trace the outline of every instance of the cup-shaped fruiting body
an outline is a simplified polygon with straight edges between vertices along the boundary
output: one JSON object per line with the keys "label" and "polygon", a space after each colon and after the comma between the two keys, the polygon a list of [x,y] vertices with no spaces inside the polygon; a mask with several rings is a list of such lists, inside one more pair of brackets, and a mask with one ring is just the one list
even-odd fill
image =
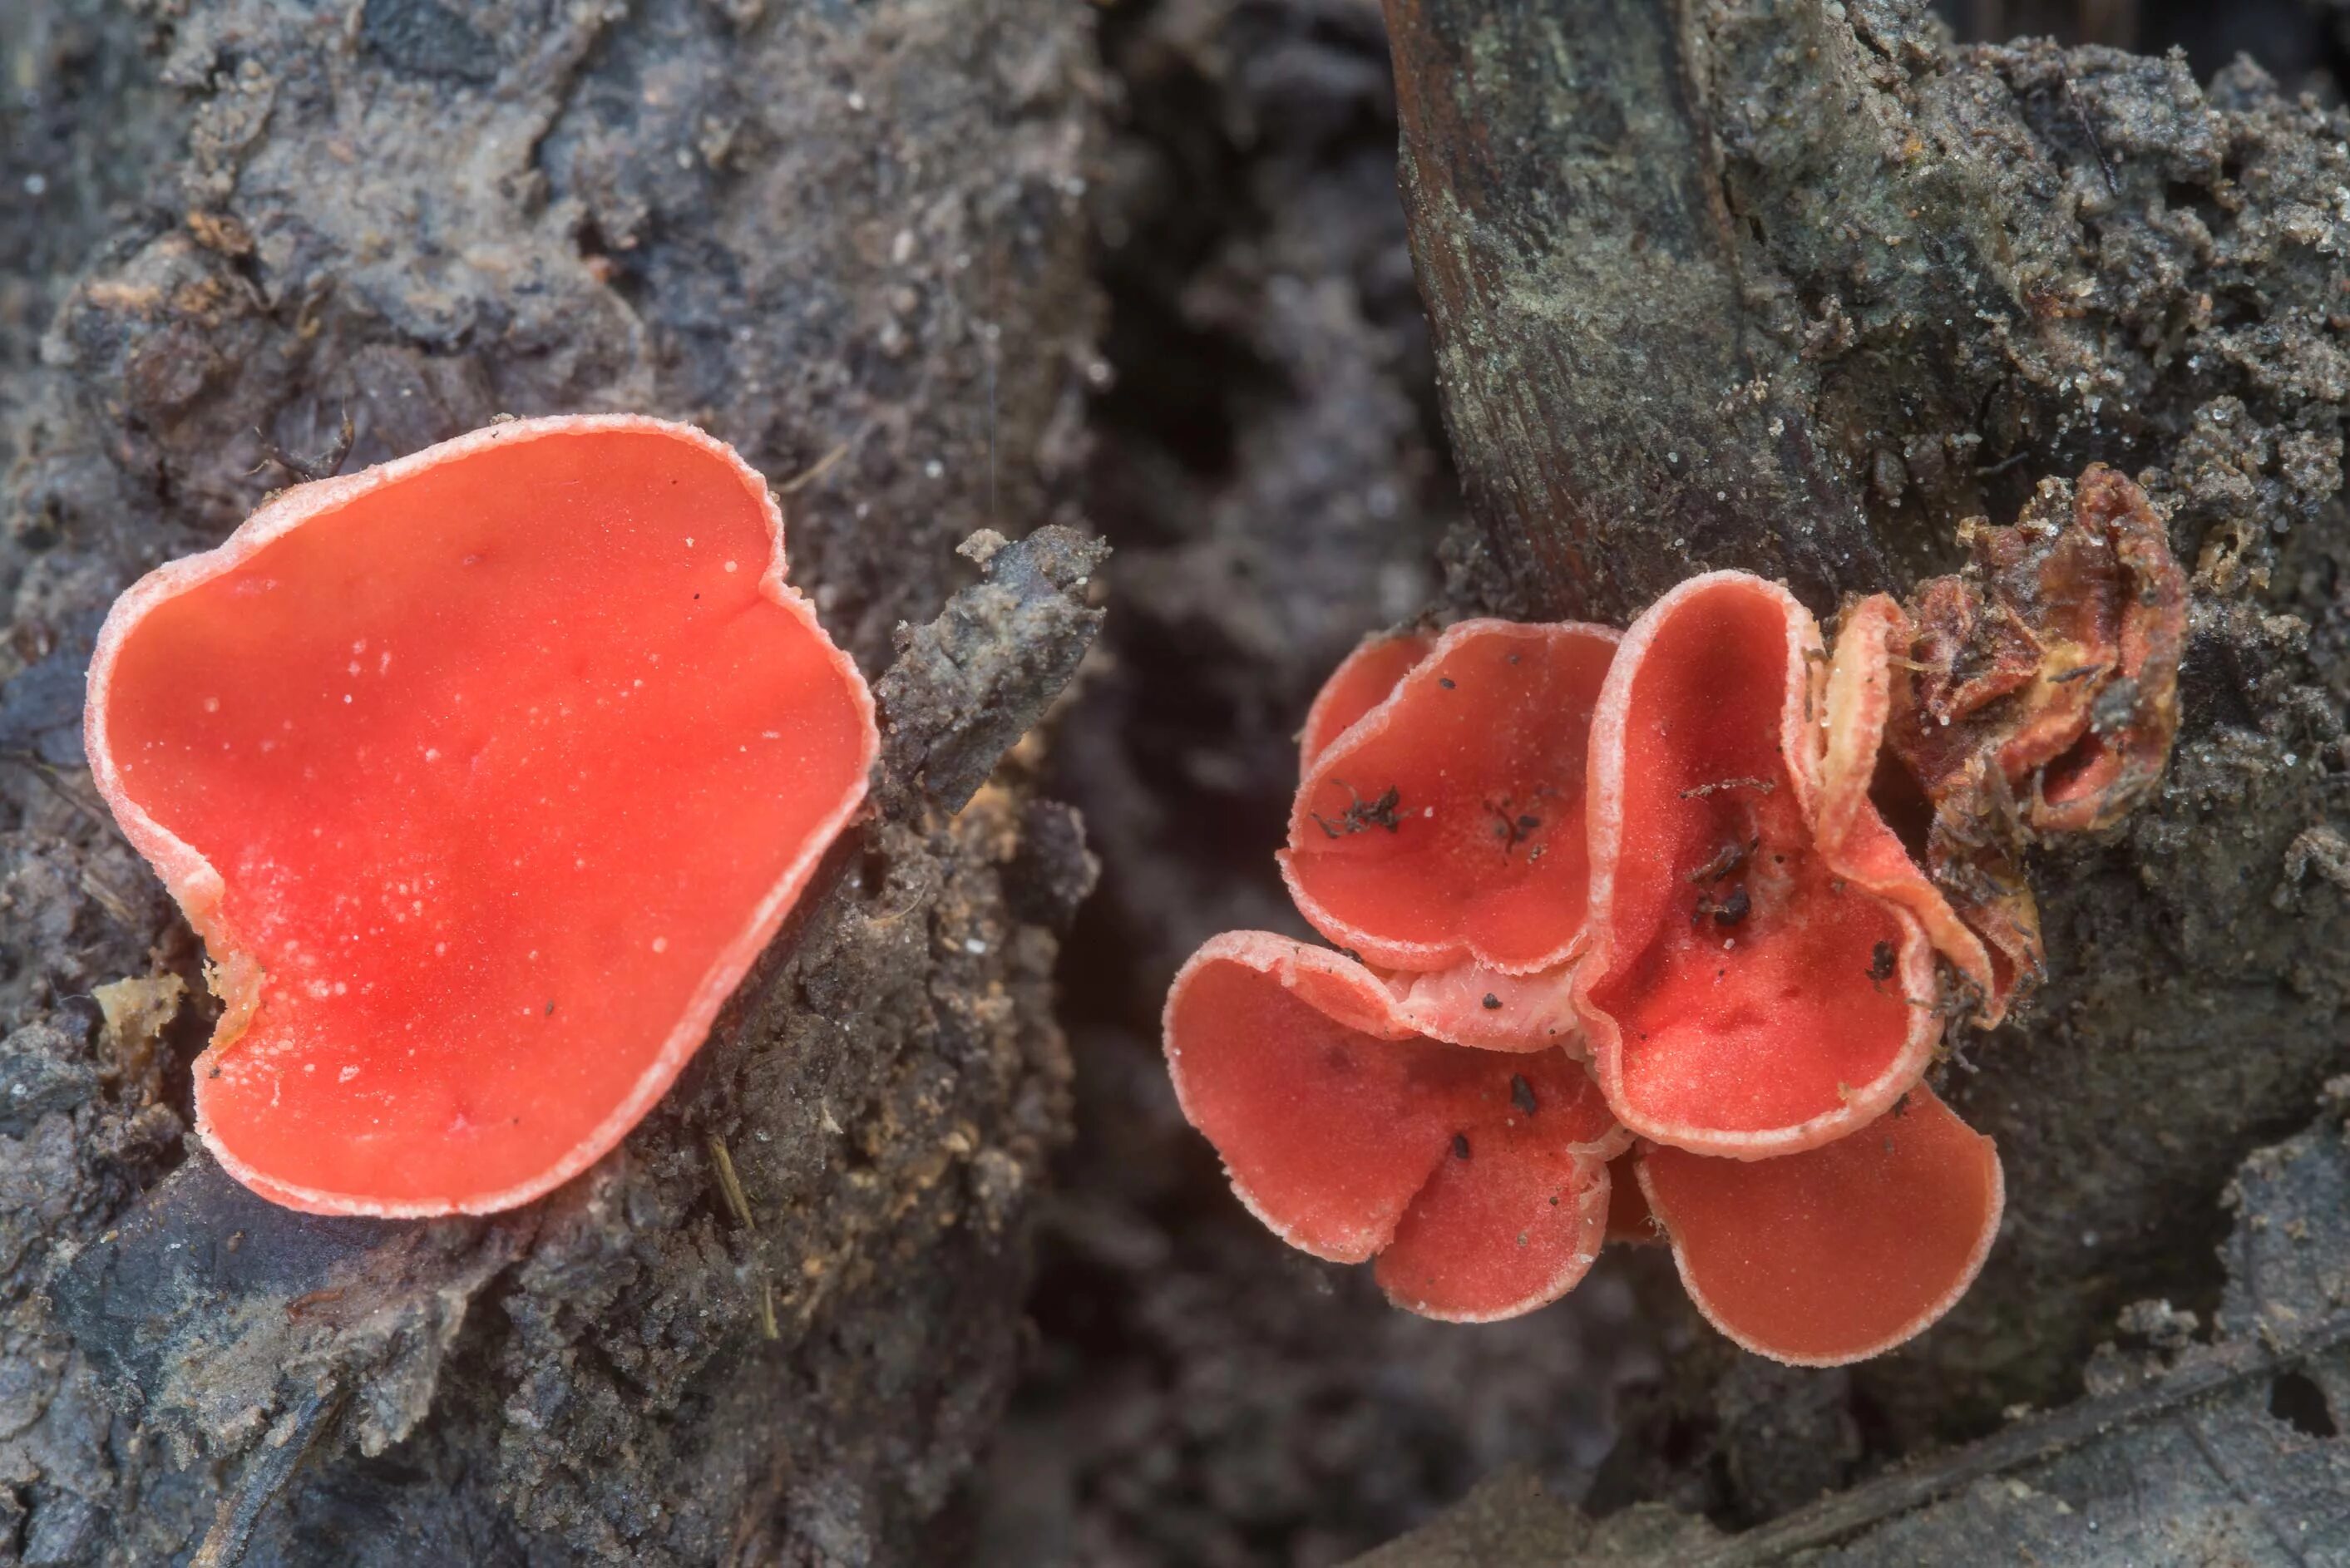
{"label": "cup-shaped fruiting body", "polygon": [[1784,588],[1743,573],[1720,572],[1690,579],[1661,598],[1627,632],[1599,701],[1590,737],[1590,944],[1576,971],[1576,994],[1595,1073],[1619,1120],[1643,1137],[1700,1152],[1753,1160],[1835,1140],[1876,1118],[1922,1075],[1939,1034],[1933,950],[1916,919],[1845,876],[1814,842],[1822,725],[1814,669],[1826,661],[1815,621]]}
{"label": "cup-shaped fruiting body", "polygon": [[1356,1263],[1377,1257],[1376,1278],[1395,1304],[1427,1316],[1466,1323],[1512,1317],[1558,1298],[1580,1280],[1602,1244],[1608,1205],[1607,1162],[1627,1144],[1587,1075],[1561,1051],[1507,1055],[1450,1045],[1416,1034],[1378,977],[1345,956],[1269,933],[1243,931],[1213,938],[1178,973],[1166,1005],[1163,1037],[1170,1075],[1186,1117],[1216,1147],[1240,1199],[1284,1241],[1326,1260]]}
{"label": "cup-shaped fruiting body", "polygon": [[415,1215],[498,1210],[545,1193],[614,1147],[675,1078],[860,804],[878,742],[867,685],[785,578],[783,520],[764,483],[728,447],[691,427],[619,415],[506,421],[359,474],[301,485],[275,498],[215,549],[159,568],[117,601],[90,668],[86,728],[95,779],[130,839],[156,867],[209,947],[225,1011],[193,1074],[197,1131],[227,1169],[264,1196],[316,1213]]}
{"label": "cup-shaped fruiting body", "polygon": [[1882,1354],[1923,1331],[1956,1303],[1978,1274],[1998,1230],[2004,1197],[2002,1171],[1991,1140],[1975,1133],[1921,1085],[1870,1126],[1835,1142],[1779,1158],[1744,1163],[1648,1145],[1636,1155],[1641,1188],[1694,1304],[1718,1329],[1747,1350],[1786,1363],[1818,1366],[1847,1364]]}
{"label": "cup-shaped fruiting body", "polygon": [[1457,984],[1425,989],[1410,1002],[1418,1025],[1449,1039],[1533,1050],[1553,1045],[1564,1008],[1488,1016],[1489,979],[1560,971],[1582,947],[1587,859],[1583,808],[1589,719],[1616,643],[1613,630],[1573,624],[1531,625],[1488,619],[1459,623],[1433,640],[1413,636],[1368,643],[1336,671],[1306,724],[1302,780],[1281,865],[1298,909],[1323,935],[1381,969],[1419,974],[1464,971]]}

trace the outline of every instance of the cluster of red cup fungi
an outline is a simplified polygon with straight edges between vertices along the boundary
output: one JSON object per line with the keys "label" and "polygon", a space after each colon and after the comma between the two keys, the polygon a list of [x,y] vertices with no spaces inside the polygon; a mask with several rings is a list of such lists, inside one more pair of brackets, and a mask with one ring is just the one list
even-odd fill
{"label": "cluster of red cup fungi", "polygon": [[1973,526],[1968,572],[1924,585],[1908,607],[1881,594],[1846,604],[1832,653],[1812,615],[1783,587],[1738,571],[1694,576],[1655,603],[1627,629],[1480,620],[1368,642],[1334,672],[1309,716],[1283,871],[1300,912],[1337,950],[1259,931],[1214,938],[1179,971],[1165,1008],[1165,1051],[1183,1111],[1222,1154],[1236,1193],[1277,1235],[1326,1260],[1367,1262],[1396,1304],[1441,1320],[1490,1321],[1525,1313],[1572,1290],[1607,1239],[1667,1239],[1691,1300],[1733,1342],[1786,1363],[1836,1366],[1883,1353],[1930,1325],[1968,1289],[1993,1241],[2004,1199],[1997,1153],[1925,1084],[1952,1016],[1995,1023],[2041,971],[2038,924],[2014,853],[2022,833],[2105,826],[2158,779],[2173,734],[2185,590],[2158,516],[2126,478],[2096,467],[2074,485],[2050,483],[2014,527]]}

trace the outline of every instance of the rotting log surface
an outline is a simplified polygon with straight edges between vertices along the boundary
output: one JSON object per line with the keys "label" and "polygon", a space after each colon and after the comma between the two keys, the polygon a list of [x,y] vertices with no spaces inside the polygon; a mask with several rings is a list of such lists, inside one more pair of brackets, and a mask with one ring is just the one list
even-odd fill
{"label": "rotting log surface", "polygon": [[[1058,530],[999,551],[981,586],[953,546],[987,525],[1017,535],[1063,511],[1078,446],[1076,364],[1096,330],[1075,190],[1090,133],[1088,19],[1055,0],[592,5],[381,0],[327,8],[257,0],[148,7],[41,0],[0,7],[0,584],[9,627],[0,673],[0,1563],[258,1564],[951,1561],[931,1523],[987,1436],[1016,1376],[1033,1196],[1068,1118],[1066,1055],[1049,1007],[1055,934],[1093,875],[1073,813],[1034,799],[1017,765],[954,810],[1073,668],[1098,618],[1076,593],[1096,554]],[[141,570],[216,540],[286,473],[263,456],[322,452],[348,411],[355,467],[515,414],[620,408],[697,420],[732,441],[785,493],[794,576],[873,677],[889,664],[898,624],[938,622],[910,643],[951,649],[955,683],[910,664],[893,678],[884,818],[842,844],[812,900],[671,1095],[609,1160],[516,1215],[421,1224],[313,1220],[251,1200],[185,1138],[187,1061],[211,1020],[191,1004],[160,1042],[109,1034],[88,999],[94,986],[161,969],[202,990],[185,927],[94,805],[78,747],[79,673],[98,612]]]}
{"label": "rotting log surface", "polygon": [[[1595,1501],[1665,1498],[1749,1521],[1773,1515],[1887,1457],[1989,1429],[2011,1403],[2061,1403],[2122,1305],[2152,1296],[2210,1314],[2219,1293],[2220,1191],[2248,1151],[2307,1119],[2319,1085],[2350,1061],[2341,841],[2350,775],[2342,714],[2350,682],[2350,532],[2338,493],[2350,368],[2340,256],[2350,247],[2350,121],[2283,97],[2248,62],[2199,87],[2180,61],[2044,45],[1953,47],[1920,0],[1783,5],[1759,0],[1388,0],[1414,256],[1438,346],[1444,406],[1478,535],[1465,547],[1464,607],[1622,621],[1689,572],[1735,566],[1785,578],[1815,610],[1951,566],[1955,526],[1970,514],[2008,521],[2035,482],[2103,460],[2141,476],[2169,510],[2176,550],[2196,571],[2185,723],[2166,789],[2107,843],[2049,843],[2034,857],[2054,976],[2028,1018],[1989,1037],[1959,1036],[1950,1097],[2002,1147],[2011,1193],[2006,1226],[1982,1281],[1948,1321],[1906,1352],[1846,1374],[1788,1375],[1699,1357]],[[1725,1453],[1712,1485],[1655,1459],[1673,1423]]]}

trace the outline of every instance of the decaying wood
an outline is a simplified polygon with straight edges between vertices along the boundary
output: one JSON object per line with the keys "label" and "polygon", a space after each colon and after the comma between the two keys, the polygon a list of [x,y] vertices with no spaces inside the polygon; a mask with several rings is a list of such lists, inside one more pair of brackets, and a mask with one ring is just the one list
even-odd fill
{"label": "decaying wood", "polygon": [[1814,377],[1758,341],[1708,104],[1684,41],[1682,7],[1645,0],[1517,5],[1397,0],[1389,6],[1404,137],[1402,168],[1418,268],[1443,369],[1446,410],[1471,509],[1530,595],[1559,614],[1617,619],[1665,591],[1697,560],[1786,577],[1814,596],[1882,583],[1887,572],[1846,462],[1814,435]]}

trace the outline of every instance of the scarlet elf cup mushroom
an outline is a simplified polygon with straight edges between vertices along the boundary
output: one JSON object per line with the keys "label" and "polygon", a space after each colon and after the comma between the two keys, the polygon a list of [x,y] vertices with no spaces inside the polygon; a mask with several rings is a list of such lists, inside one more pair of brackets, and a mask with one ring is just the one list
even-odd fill
{"label": "scarlet elf cup mushroom", "polygon": [[1589,719],[1617,641],[1613,629],[1575,624],[1534,625],[1483,618],[1458,624],[1440,636],[1368,642],[1336,670],[1308,720],[1300,754],[1303,777],[1280,865],[1298,909],[1324,937],[1409,980],[1398,988],[1406,1018],[1431,1037],[1493,1049],[1545,1050],[1573,1030],[1566,968],[1584,945],[1588,851],[1581,822]]}
{"label": "scarlet elf cup mushroom", "polygon": [[1336,670],[1308,718],[1284,873],[1302,913],[1343,955],[1254,931],[1216,938],[1179,973],[1166,1011],[1166,1049],[1184,1112],[1220,1150],[1242,1199],[1295,1246],[1339,1262],[1378,1258],[1378,1280],[1399,1306],[1475,1321],[1532,1310],[1579,1281],[1600,1241],[1662,1234],[1700,1312],[1744,1347],[1792,1363],[1831,1366],[1882,1353],[1924,1329],[1955,1303],[1983,1264],[2005,1201],[1998,1155],[1924,1085],[1949,1015],[1995,1023],[2038,975],[2028,888],[1985,819],[2017,799],[2045,829],[2106,826],[2158,776],[2171,738],[2185,595],[2159,518],[2128,481],[2094,467],[2076,487],[2053,483],[2017,529],[1968,526],[1976,559],[1964,576],[1922,583],[1908,607],[1882,594],[1846,604],[1832,656],[1811,614],[1782,587],[1737,571],[1702,575],[1665,595],[1627,630],[1482,621],[1370,641]]}
{"label": "scarlet elf cup mushroom", "polygon": [[1877,1116],[1924,1072],[1939,1034],[1932,950],[1918,920],[1854,882],[1816,837],[1822,727],[1813,671],[1826,659],[1814,619],[1783,588],[1740,572],[1691,578],[1637,620],[1609,676],[1592,732],[1590,950],[1577,971],[1576,997],[1595,1071],[1617,1114],[1639,1136],[1701,1154],[1748,1159],[1799,1151],[1842,1137]]}
{"label": "scarlet elf cup mushroom", "polygon": [[[1643,1193],[1693,1301],[1712,1324],[1745,1348],[1793,1364],[1836,1365],[1874,1355],[1912,1336],[1949,1310],[1979,1272],[1996,1231],[2005,1195],[1996,1154],[1920,1083],[1942,1028],[1929,929],[1908,905],[1936,897],[1872,860],[1877,885],[1856,874],[1854,845],[1899,846],[1863,793],[1827,786],[1875,761],[1865,718],[1829,700],[1837,688],[1814,619],[1784,589],[1743,573],[1691,578],[1650,607],[1627,633],[1601,697],[1590,742],[1591,936],[1575,986],[1586,1047],[1612,1109],[1641,1138],[1633,1158]],[[1848,613],[1842,644],[1872,650],[1873,620]]]}
{"label": "scarlet elf cup mushroom", "polygon": [[546,1193],[614,1147],[671,1085],[862,802],[879,742],[866,682],[786,580],[783,519],[764,483],[726,446],[694,428],[630,415],[504,421],[367,472],[283,492],[213,550],[161,566],[124,593],[107,619],[92,662],[85,727],[95,780],[127,836],[157,869],[205,942],[224,1012],[193,1073],[198,1134],[228,1170],[265,1197],[312,1212],[390,1216],[494,1211]]}
{"label": "scarlet elf cup mushroom", "polygon": [[1186,1115],[1223,1154],[1236,1194],[1271,1230],[1299,1249],[1338,1262],[1377,1260],[1376,1277],[1393,1302],[1425,1315],[1463,1323],[1509,1317],[1559,1297],[1582,1278],[1603,1242],[1610,1189],[1607,1161],[1628,1143],[1582,1066],[1553,1048],[1526,1055],[1461,1049],[1419,1033],[1377,975],[1346,956],[1266,932],[1232,932],[1212,940],[1183,967],[1170,992],[1165,1017],[1168,1064]]}

